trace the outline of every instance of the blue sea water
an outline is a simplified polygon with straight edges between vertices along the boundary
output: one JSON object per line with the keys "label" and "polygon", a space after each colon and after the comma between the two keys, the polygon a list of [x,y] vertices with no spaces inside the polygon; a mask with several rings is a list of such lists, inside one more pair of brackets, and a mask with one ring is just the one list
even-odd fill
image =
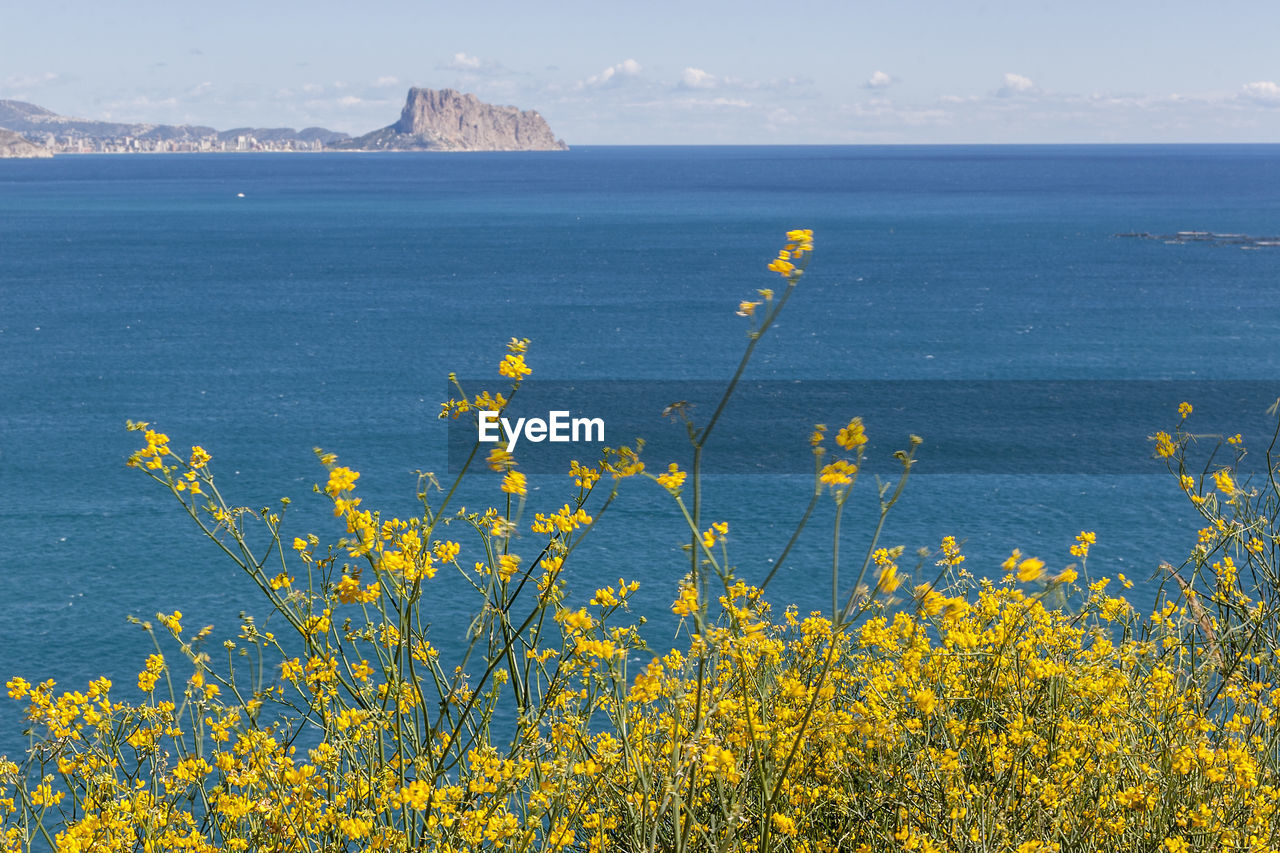
{"label": "blue sea water", "polygon": [[[756,381],[935,383],[1159,380],[1180,391],[1238,379],[1264,391],[1280,372],[1280,249],[1116,238],[1118,232],[1280,234],[1280,146],[937,147],[581,148],[566,153],[443,155],[64,156],[50,161],[0,161],[0,675],[78,686],[103,673],[128,686],[151,644],[125,617],[181,609],[190,625],[215,624],[215,638],[234,635],[240,610],[267,618],[254,587],[194,531],[170,498],[123,462],[139,438],[123,429],[126,419],[153,421],[180,446],[205,445],[228,498],[255,507],[292,496],[287,534],[339,534],[311,487],[323,476],[311,450],[319,445],[360,471],[365,504],[411,513],[417,470],[447,470],[447,428],[436,418],[448,375],[493,376],[506,339],[527,336],[538,379],[696,382],[728,378],[745,346],[746,320],[733,315],[739,301],[779,281],[763,268],[790,227],[813,228],[817,249],[808,273],[746,374]],[[973,572],[992,575],[1013,547],[1061,565],[1078,530],[1098,531],[1090,572],[1133,577],[1135,602],[1151,601],[1158,562],[1180,563],[1194,540],[1195,518],[1154,460],[1113,475],[1048,470],[929,472],[931,434],[941,448],[954,412],[928,412],[920,465],[885,531],[885,544],[934,547],[945,534],[964,540]],[[657,648],[670,641],[666,607],[685,567],[682,523],[656,485],[632,483],[575,560],[571,577],[582,594],[623,575],[645,584],[636,602]],[[731,522],[733,558],[748,579],[764,577],[811,488],[803,476],[725,474],[709,478],[708,516]],[[821,608],[829,602],[830,507],[824,504],[773,588],[774,600]],[[448,595],[433,599],[433,639],[447,651],[465,629],[470,614]],[[876,506],[868,482],[845,515],[845,554],[864,549]],[[1175,420],[1145,403],[1112,415],[1141,438]],[[21,749],[19,708],[0,700],[0,753]],[[529,511],[567,498],[564,478],[536,476]],[[1259,405],[1195,415],[1261,430]],[[906,442],[869,423],[871,453],[885,457]],[[981,416],[1017,434],[1017,398]]]}

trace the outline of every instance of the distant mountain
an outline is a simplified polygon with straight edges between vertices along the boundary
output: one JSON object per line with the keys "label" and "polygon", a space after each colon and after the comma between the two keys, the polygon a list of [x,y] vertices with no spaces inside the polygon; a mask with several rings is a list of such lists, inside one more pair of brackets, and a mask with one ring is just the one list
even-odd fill
{"label": "distant mountain", "polygon": [[54,113],[36,105],[20,101],[0,100],[0,120],[9,123],[17,121],[33,121],[38,122],[52,119],[56,120],[61,118]]}
{"label": "distant mountain", "polygon": [[[139,136],[165,126],[140,125],[77,119],[64,117],[36,105],[19,101],[0,100],[0,127],[15,131],[34,138],[52,135],[56,137],[79,136],[95,138]],[[211,128],[201,128],[209,132],[213,132]]]}
{"label": "distant mountain", "polygon": [[16,133],[8,130],[0,129],[0,158],[29,158],[52,157],[52,152],[47,148],[33,143]]}
{"label": "distant mountain", "polygon": [[522,111],[513,106],[497,106],[482,102],[473,95],[460,93],[451,89],[438,90],[410,88],[399,122],[380,130],[335,144],[335,148],[365,150],[513,151],[522,150],[567,150],[568,146],[561,140],[556,139],[546,121],[536,111]]}
{"label": "distant mountain", "polygon": [[254,139],[264,143],[301,142],[328,144],[349,138],[348,134],[312,127],[299,132],[291,128],[240,128],[221,132],[207,126],[138,124],[88,120],[64,117],[36,105],[20,101],[0,100],[0,127],[21,133],[29,139],[65,143],[81,140],[108,140],[131,139],[142,143],[169,142],[197,143],[207,141],[237,143],[241,137]]}

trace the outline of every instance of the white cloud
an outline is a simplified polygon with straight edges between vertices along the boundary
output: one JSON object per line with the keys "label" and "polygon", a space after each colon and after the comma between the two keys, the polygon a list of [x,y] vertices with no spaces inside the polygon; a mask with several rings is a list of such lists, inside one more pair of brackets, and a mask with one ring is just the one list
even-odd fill
{"label": "white cloud", "polygon": [[141,94],[131,98],[109,101],[101,106],[104,120],[134,122],[156,122],[162,120],[163,113],[178,107],[178,99],[172,96],[162,98]]}
{"label": "white cloud", "polygon": [[880,70],[876,70],[863,85],[863,88],[872,89],[881,89],[886,88],[895,82],[894,78],[886,72]]}
{"label": "white cloud", "polygon": [[1003,85],[997,92],[997,96],[1006,97],[1023,94],[1029,94],[1037,91],[1036,85],[1030,78],[1014,73],[1005,73],[1003,77]]}
{"label": "white cloud", "polygon": [[399,77],[387,75],[389,76],[381,76],[376,79],[373,84],[374,87],[394,87],[400,85]]}
{"label": "white cloud", "polygon": [[[710,98],[689,97],[673,101],[672,104],[681,107],[702,109],[720,107],[726,107],[739,109],[750,108],[755,106],[752,102],[741,98],[718,97]],[[662,105],[661,101],[656,105]]]}
{"label": "white cloud", "polygon": [[52,71],[40,73],[14,75],[4,79],[3,84],[4,88],[20,88],[39,87],[53,83],[59,79],[59,75]]}
{"label": "white cloud", "polygon": [[436,70],[455,72],[455,81],[473,83],[478,78],[503,78],[527,76],[507,68],[497,61],[467,54],[463,52],[457,52],[447,61],[436,65]]}
{"label": "white cloud", "polygon": [[[961,90],[942,79],[940,92],[917,96],[899,91],[907,84],[898,79],[885,88],[865,88],[844,103],[835,103],[808,80],[735,79],[719,72],[731,69],[716,65],[674,66],[665,72],[647,65],[638,78],[620,80],[617,66],[611,75],[596,74],[596,81],[618,86],[603,103],[604,89],[585,89],[585,83],[568,82],[540,104],[555,110],[553,127],[567,138],[596,142],[865,142],[1122,142],[1126,141],[1249,142],[1273,140],[1280,131],[1280,77],[1264,77],[1261,73],[1216,90],[1148,91],[1103,87],[1064,91],[1047,87],[1037,66],[987,74],[987,84]],[[892,77],[887,67],[856,70],[847,82],[861,88],[876,69]]]}
{"label": "white cloud", "polygon": [[447,67],[459,70],[473,70],[478,68],[482,65],[482,61],[478,57],[470,56],[463,52],[457,52],[452,58]]}
{"label": "white cloud", "polygon": [[1272,81],[1260,81],[1248,83],[1242,86],[1242,93],[1245,97],[1262,101],[1280,101],[1280,85]]}
{"label": "white cloud", "polygon": [[366,102],[362,98],[355,96],[348,95],[342,97],[337,100],[339,106],[346,108],[363,105]]}
{"label": "white cloud", "polygon": [[796,124],[798,117],[788,110],[780,107],[773,109],[767,116],[766,123],[771,129],[776,129],[783,126]]}
{"label": "white cloud", "polygon": [[591,76],[577,84],[577,88],[600,87],[617,85],[627,78],[637,76],[643,68],[636,60],[629,58],[622,62],[605,69],[598,74]]}
{"label": "white cloud", "polygon": [[689,67],[684,69],[681,76],[681,86],[694,89],[707,89],[716,87],[718,82],[716,76],[704,70],[697,68]]}
{"label": "white cloud", "polygon": [[[877,133],[892,127],[909,127],[938,126],[948,124],[951,116],[947,108],[935,107],[926,107],[910,104],[898,104],[889,98],[877,97],[863,102],[849,104],[841,108],[839,115],[851,117],[858,123],[860,133]],[[945,95],[941,100],[947,103]]]}

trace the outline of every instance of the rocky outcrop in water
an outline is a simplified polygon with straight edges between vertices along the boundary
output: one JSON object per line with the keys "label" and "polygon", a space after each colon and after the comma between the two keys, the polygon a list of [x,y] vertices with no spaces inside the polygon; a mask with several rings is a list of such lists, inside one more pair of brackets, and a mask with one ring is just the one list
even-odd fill
{"label": "rocky outcrop in water", "polygon": [[1280,236],[1254,236],[1236,233],[1221,233],[1209,231],[1180,231],[1172,234],[1158,234],[1146,232],[1128,232],[1115,234],[1116,237],[1158,241],[1170,245],[1203,244],[1225,246],[1237,246],[1243,249],[1251,249],[1280,247]]}
{"label": "rocky outcrop in water", "polygon": [[52,153],[46,147],[34,144],[19,134],[5,129],[0,129],[0,158],[38,158],[51,157]]}
{"label": "rocky outcrop in water", "polygon": [[546,121],[535,111],[484,103],[474,96],[449,89],[438,90],[411,88],[399,122],[380,130],[331,146],[336,148],[368,150],[500,151],[567,150],[568,146],[561,140],[556,139]]}

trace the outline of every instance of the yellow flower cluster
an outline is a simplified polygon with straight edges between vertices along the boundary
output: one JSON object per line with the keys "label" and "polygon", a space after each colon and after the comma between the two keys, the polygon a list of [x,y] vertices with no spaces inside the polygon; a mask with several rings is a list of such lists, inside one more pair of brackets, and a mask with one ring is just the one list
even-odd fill
{"label": "yellow flower cluster", "polygon": [[[867,440],[864,424],[860,417],[855,417],[844,427],[839,430],[836,436],[836,442],[839,447],[856,455],[854,459],[836,459],[822,466],[818,474],[819,483],[830,487],[838,503],[843,503],[849,492],[849,489],[856,481]],[[810,443],[818,457],[825,456],[825,449],[821,447],[826,431],[826,425],[818,425],[810,436]]]}
{"label": "yellow flower cluster", "polygon": [[[171,453],[168,444],[170,440],[168,436],[150,429],[145,429],[144,439],[147,443],[145,447],[134,453],[127,462],[132,467],[144,467],[150,470],[156,470],[164,467],[164,458]],[[149,425],[145,423],[135,424],[130,422],[129,429],[144,429]]]}
{"label": "yellow flower cluster", "polygon": [[855,417],[849,424],[838,432],[836,439],[838,445],[848,451],[855,452],[867,442],[864,425],[861,418]]}
{"label": "yellow flower cluster", "polygon": [[709,549],[713,547],[717,541],[722,541],[728,535],[729,525],[725,522],[716,522],[709,528],[702,532],[701,537],[703,547]]}
{"label": "yellow flower cluster", "polygon": [[1076,536],[1076,543],[1070,547],[1070,552],[1073,556],[1077,556],[1083,558],[1087,557],[1091,546],[1096,543],[1096,536],[1095,532],[1083,531]]}
{"label": "yellow flower cluster", "polygon": [[635,449],[625,446],[616,449],[605,447],[604,451],[606,459],[604,466],[605,470],[609,471],[615,479],[624,479],[642,474],[645,469],[644,463],[638,456],[643,443],[639,443]]}
{"label": "yellow flower cluster", "polygon": [[858,469],[857,464],[844,460],[836,460],[822,467],[819,480],[824,484],[832,486],[839,486],[852,484]]}
{"label": "yellow flower cluster", "polygon": [[656,477],[657,482],[666,489],[673,494],[678,494],[683,486],[686,478],[686,472],[681,471],[676,463],[670,463],[666,472]]}
{"label": "yellow flower cluster", "polygon": [[508,354],[500,364],[499,369],[500,375],[513,379],[518,383],[526,376],[531,374],[532,370],[526,365],[522,355],[512,354]]}
{"label": "yellow flower cluster", "polygon": [[[955,537],[941,539],[935,580],[903,593],[902,547],[869,546],[850,607],[827,616],[787,608],[777,620],[763,592],[720,562],[730,525],[686,512],[696,554],[670,608],[681,620],[676,648],[654,654],[625,616],[640,586],[622,579],[575,599],[565,581],[580,541],[618,492],[586,508],[603,470],[620,480],[644,471],[635,450],[612,451],[599,468],[571,464],[577,496],[558,510],[536,513],[530,538],[511,510],[453,508],[424,474],[420,516],[385,519],[354,496],[359,474],[321,453],[336,540],[283,534],[285,507],[255,511],[222,503],[201,447],[185,459],[170,451],[168,437],[138,423],[147,443],[129,461],[163,486],[263,591],[280,638],[245,615],[220,669],[202,649],[211,629],[191,630],[179,610],[156,616],[175,655],[150,655],[137,679],[141,700],[118,695],[105,677],[71,692],[15,675],[5,684],[10,700],[24,703],[33,743],[22,763],[0,758],[0,853],[35,851],[442,851],[617,851],[1018,853],[1280,851],[1280,655],[1277,492],[1264,493],[1236,465],[1192,463],[1193,443],[1179,426],[1156,447],[1204,522],[1183,567],[1163,566],[1171,581],[1147,618],[1085,570],[1095,533],[1080,531],[1069,550],[1080,561],[1047,578],[1045,560],[1012,552],[1002,581],[975,578]],[[443,596],[470,587],[479,602],[453,661],[428,636]],[[856,418],[835,435],[854,460],[816,461],[815,501],[829,482],[842,506],[868,440]],[[505,477],[494,493],[526,495],[510,460],[491,453],[489,465]],[[654,479],[680,501],[686,473],[673,465]],[[792,231],[788,262],[810,251],[811,234]],[[526,341],[512,341],[507,354],[518,382]],[[442,564],[458,571],[453,588],[434,578]],[[191,504],[191,483],[203,484],[207,505]],[[827,429],[819,427],[810,444],[821,451]]]}
{"label": "yellow flower cluster", "polygon": [[[1220,619],[1191,605],[1161,602],[1146,635],[1113,636],[1105,626],[1133,619],[1133,607],[1095,582],[1076,613],[1047,609],[1043,596],[1076,580],[1070,568],[1035,596],[1014,586],[1044,577],[1045,561],[1013,552],[1004,587],[985,582],[966,595],[961,549],[954,537],[943,538],[938,565],[962,580],[957,588],[917,586],[907,611],[877,603],[857,626],[788,611],[778,625],[757,590],[725,574],[723,595],[706,600],[702,581],[686,579],[671,610],[695,618],[689,642],[629,676],[624,662],[641,646],[633,628],[608,624],[639,587],[633,582],[596,588],[588,608],[565,605],[561,569],[574,537],[593,522],[580,501],[538,516],[531,528],[549,539],[528,573],[491,531],[507,520],[494,511],[458,514],[492,555],[475,573],[497,598],[478,624],[492,626],[490,663],[482,671],[447,666],[405,611],[438,564],[456,564],[463,546],[432,532],[435,517],[381,521],[351,494],[360,475],[326,454],[327,492],[345,519],[347,538],[326,552],[314,536],[294,538],[291,552],[333,583],[311,591],[268,582],[301,637],[306,653],[282,658],[280,681],[245,693],[218,690],[191,644],[182,649],[196,667],[184,695],[212,747],[196,752],[191,715],[157,693],[170,665],[157,653],[138,677],[149,703],[137,706],[111,699],[106,681],[73,694],[14,678],[7,688],[57,747],[59,770],[94,784],[65,788],[53,778],[34,775],[13,808],[52,809],[77,796],[77,812],[55,834],[65,849],[112,849],[143,836],[166,849],[271,849],[280,837],[305,839],[305,848],[557,849],[672,846],[687,833],[700,849],[1070,850],[1073,837],[1116,851],[1156,842],[1165,850],[1231,846],[1266,837],[1280,803],[1276,765],[1266,750],[1280,716],[1280,693],[1255,664],[1217,682],[1227,701],[1214,706],[1178,662],[1208,657],[1224,673]],[[490,715],[511,688],[528,697],[511,748],[463,736],[467,714]],[[1217,584],[1210,603],[1248,610],[1237,564],[1226,554],[1212,562]],[[1257,523],[1215,518],[1201,537],[1209,546],[1249,530],[1247,553],[1270,552]],[[902,588],[901,547],[873,552],[877,593],[890,596]],[[510,621],[518,577],[536,578],[537,598],[520,632]],[[140,794],[121,744],[152,767],[157,781]],[[866,434],[856,418],[836,436],[843,450],[861,450]],[[289,747],[306,726],[323,733],[301,756]],[[281,648],[249,623],[240,636],[252,646]],[[182,641],[181,612],[158,616],[174,640]],[[264,725],[264,705],[306,710]],[[708,549],[729,533],[723,521],[701,532]],[[1084,559],[1097,536],[1081,531],[1071,553]],[[571,473],[587,492],[599,477],[576,463]],[[325,555],[346,550],[366,562],[352,567]],[[658,482],[679,488],[684,473],[671,466]],[[1187,627],[1217,645],[1189,646]]]}
{"label": "yellow flower cluster", "polygon": [[779,252],[777,257],[768,265],[768,269],[778,274],[794,283],[803,272],[803,265],[796,262],[803,260],[805,255],[813,250],[813,230],[790,230],[786,235],[788,241]]}

